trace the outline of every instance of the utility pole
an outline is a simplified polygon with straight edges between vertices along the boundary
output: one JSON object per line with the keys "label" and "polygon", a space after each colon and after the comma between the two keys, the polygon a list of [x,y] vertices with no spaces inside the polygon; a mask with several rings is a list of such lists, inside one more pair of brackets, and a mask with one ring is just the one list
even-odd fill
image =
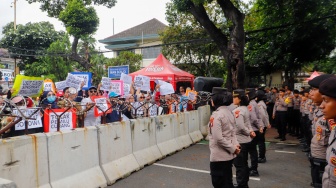
{"label": "utility pole", "polygon": [[[16,31],[16,4],[17,0],[15,0],[13,1],[14,9],[14,31]],[[16,68],[17,69],[16,57],[14,57],[14,79],[16,77],[17,73],[15,72],[17,72]]]}

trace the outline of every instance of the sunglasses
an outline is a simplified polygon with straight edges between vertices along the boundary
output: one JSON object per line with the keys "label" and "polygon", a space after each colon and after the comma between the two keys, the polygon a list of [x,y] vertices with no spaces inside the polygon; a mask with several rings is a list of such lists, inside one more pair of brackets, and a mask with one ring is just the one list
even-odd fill
{"label": "sunglasses", "polygon": [[141,98],[146,98],[144,97],[138,97]]}
{"label": "sunglasses", "polygon": [[55,94],[49,94],[46,96],[55,96]]}
{"label": "sunglasses", "polygon": [[90,90],[90,93],[96,93],[98,91],[96,90]]}

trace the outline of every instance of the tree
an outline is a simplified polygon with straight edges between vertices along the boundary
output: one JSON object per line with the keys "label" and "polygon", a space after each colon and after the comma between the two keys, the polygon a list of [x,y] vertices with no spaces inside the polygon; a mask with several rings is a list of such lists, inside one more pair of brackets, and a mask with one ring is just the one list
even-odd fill
{"label": "tree", "polygon": [[304,66],[313,62],[320,62],[328,59],[329,54],[335,47],[335,26],[336,22],[334,13],[335,1],[323,0],[319,1],[307,0],[285,1],[263,0],[257,0],[247,17],[246,26],[249,30],[254,30],[259,29],[255,32],[250,32],[247,37],[248,39],[246,54],[246,58],[250,66],[258,67],[263,73],[268,74],[277,70],[285,70],[286,85],[296,71],[300,70]]}
{"label": "tree", "polygon": [[15,32],[12,26],[14,23],[10,23],[4,26],[3,33],[4,35],[0,42],[0,47],[7,48],[12,57],[21,59],[24,64],[20,64],[20,68],[25,68],[25,66],[33,63],[34,62],[38,61],[38,57],[45,54],[46,49],[49,48],[50,44],[60,39],[64,36],[64,32],[55,31],[54,27],[51,23],[47,22],[41,22],[37,23],[28,23],[25,25],[17,25],[17,29]]}
{"label": "tree", "polygon": [[85,68],[91,68],[88,60],[78,55],[77,50],[77,46],[80,38],[87,37],[92,34],[96,31],[99,23],[99,19],[94,8],[92,7],[85,7],[84,3],[80,0],[70,0],[64,10],[60,12],[59,19],[64,23],[67,30],[69,34],[73,36],[74,38],[72,45],[72,53],[70,58],[76,61]]}
{"label": "tree", "polygon": [[112,58],[108,60],[107,66],[116,66],[125,65],[129,65],[129,72],[131,73],[139,70],[142,60],[142,55],[138,54],[134,54],[133,52],[127,51],[122,51],[124,52],[120,52],[120,53],[116,58]]}
{"label": "tree", "polygon": [[[226,87],[231,90],[237,88],[245,88],[245,77],[244,54],[245,39],[244,26],[244,16],[238,5],[229,0],[206,0],[173,0],[174,5],[178,8],[179,11],[191,13],[194,17],[202,26],[213,40],[219,49],[226,62],[228,73]],[[226,19],[230,25],[229,34],[231,35],[227,36],[223,29],[217,26],[209,16],[206,10],[205,6],[213,2],[218,4]]]}
{"label": "tree", "polygon": [[70,38],[66,35],[60,40],[53,42],[50,46],[47,51],[47,55],[39,59],[38,60],[38,61],[31,64],[26,65],[25,75],[30,76],[39,76],[43,75],[47,78],[48,78],[52,79],[55,83],[57,81],[61,81],[66,79],[68,73],[73,71],[72,65],[76,63],[71,61],[66,57],[59,56],[59,54],[66,54],[70,52],[71,51],[71,47],[69,39]]}
{"label": "tree", "polygon": [[[210,37],[198,22],[194,18],[192,15],[187,13],[178,11],[176,6],[172,3],[167,3],[166,8],[166,19],[169,23],[169,27],[165,31],[161,33],[161,39],[164,44],[176,42],[176,45],[171,45],[163,46],[162,52],[167,57],[174,60],[176,66],[189,72],[197,76],[208,76],[223,77],[223,72],[225,72],[225,67],[219,71],[219,74],[214,74],[214,70],[212,68],[214,67],[213,62],[218,62],[221,57],[218,47],[213,43],[208,40]],[[219,7],[212,4],[210,4],[206,7],[210,14],[216,25],[220,25],[223,29],[222,16],[219,11]],[[197,41],[195,42],[185,43],[179,44],[179,41]],[[203,42],[196,42],[204,39]]]}

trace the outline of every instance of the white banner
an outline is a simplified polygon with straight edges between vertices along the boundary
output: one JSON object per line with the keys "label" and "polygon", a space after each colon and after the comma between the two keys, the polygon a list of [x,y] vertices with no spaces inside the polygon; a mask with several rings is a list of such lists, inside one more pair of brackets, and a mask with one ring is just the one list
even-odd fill
{"label": "white banner", "polygon": [[[73,124],[72,126],[73,121],[72,118],[73,116],[71,111],[68,111],[63,114],[60,119],[60,131],[66,130],[70,130],[73,129]],[[50,112],[49,115],[49,132],[56,132],[57,130],[57,117],[54,113],[54,112]],[[64,112],[55,112],[58,115],[60,115]]]}
{"label": "white banner", "polygon": [[42,87],[43,87],[44,81],[42,80],[22,80],[22,83],[18,94],[21,95],[26,96],[30,96],[34,95],[39,94]]}
{"label": "white banner", "polygon": [[56,85],[57,90],[63,90],[66,86],[67,88],[66,84],[66,81],[62,81],[58,82],[55,82],[55,87]]}
{"label": "white banner", "polygon": [[106,77],[102,77],[102,81],[101,82],[102,84],[100,89],[106,91],[110,91],[112,86],[111,81],[111,79]]}
{"label": "white banner", "polygon": [[166,84],[160,85],[160,95],[165,95],[175,93],[174,89],[172,85],[173,84],[168,83]]}
{"label": "white banner", "polygon": [[128,74],[121,73],[120,80],[121,80],[125,83],[128,84],[132,84],[132,76],[126,75]]}
{"label": "white banner", "polygon": [[84,80],[84,79],[75,75],[73,75],[69,73],[68,74],[68,75],[66,79],[66,86],[68,87],[72,87],[76,89],[78,90],[76,91],[80,90],[81,85]]}
{"label": "white banner", "polygon": [[[28,129],[38,128],[43,126],[42,123],[40,112],[39,111],[35,113],[31,118],[34,118],[28,120]],[[36,111],[38,109],[20,109],[23,114],[27,117],[28,117]],[[25,121],[23,120],[19,122],[15,125],[15,130],[24,130],[25,128]],[[16,109],[13,109],[13,114],[19,116],[21,116],[20,112]],[[33,120],[34,119],[36,120]]]}

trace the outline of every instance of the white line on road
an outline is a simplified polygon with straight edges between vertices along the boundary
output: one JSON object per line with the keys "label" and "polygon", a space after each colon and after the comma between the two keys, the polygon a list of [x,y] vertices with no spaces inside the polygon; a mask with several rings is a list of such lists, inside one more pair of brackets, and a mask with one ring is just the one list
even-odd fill
{"label": "white line on road", "polygon": [[195,144],[202,145],[209,145],[206,143],[197,143]]}
{"label": "white line on road", "polygon": [[296,146],[298,144],[294,144],[284,143],[275,143],[278,145],[283,145]]}
{"label": "white line on road", "polygon": [[[164,167],[177,169],[189,171],[198,172],[203,173],[210,174],[210,171],[201,170],[189,168],[175,166],[162,164],[158,163],[154,163],[153,165]],[[248,179],[253,180],[260,181],[260,178],[257,178],[251,177]],[[236,175],[233,175],[233,177],[236,177]]]}
{"label": "white line on road", "polygon": [[275,152],[282,153],[296,154],[296,152],[287,151],[275,150]]}

